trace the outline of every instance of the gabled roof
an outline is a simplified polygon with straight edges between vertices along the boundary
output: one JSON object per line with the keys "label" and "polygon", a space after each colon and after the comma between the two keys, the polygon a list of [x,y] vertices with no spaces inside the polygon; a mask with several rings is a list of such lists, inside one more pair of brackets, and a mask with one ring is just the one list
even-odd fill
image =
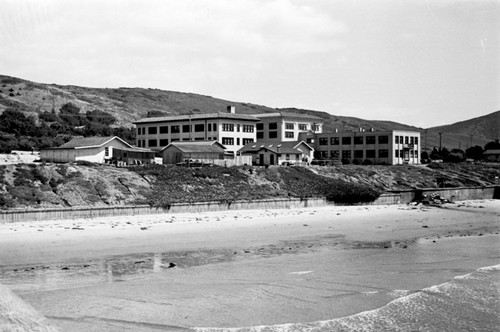
{"label": "gabled roof", "polygon": [[486,155],[500,155],[500,149],[493,149],[489,150],[485,150],[483,154]]}
{"label": "gabled roof", "polygon": [[90,137],[74,138],[68,142],[60,146],[52,149],[80,149],[100,147],[115,139],[119,140],[123,144],[130,148],[133,148],[130,144],[120,138],[116,136],[111,137]]}
{"label": "gabled roof", "polygon": [[163,151],[170,147],[174,147],[182,152],[187,153],[200,153],[204,152],[223,153],[226,148],[221,144],[217,141],[214,140],[210,141],[176,141],[171,143],[165,147],[160,151]]}
{"label": "gabled roof", "polygon": [[228,113],[219,112],[217,113],[197,114],[160,117],[145,118],[132,122],[135,124],[139,124],[159,122],[163,122],[184,121],[189,120],[218,119],[230,119],[241,120],[254,121],[256,122],[260,120],[253,115],[242,114]]}
{"label": "gabled roof", "polygon": [[304,152],[298,149],[301,144],[305,145],[305,146],[311,150],[314,150],[311,146],[306,143],[302,141],[286,141],[282,142],[276,141],[259,141],[257,142],[249,143],[238,151],[243,153],[248,152],[256,152],[262,149],[266,149],[275,153],[283,153],[287,154],[298,153]]}
{"label": "gabled roof", "polygon": [[299,118],[308,119],[312,120],[323,121],[323,119],[319,117],[312,115],[299,113],[287,112],[283,111],[281,112],[266,113],[258,114],[254,114],[254,116],[258,118],[273,117],[294,118]]}

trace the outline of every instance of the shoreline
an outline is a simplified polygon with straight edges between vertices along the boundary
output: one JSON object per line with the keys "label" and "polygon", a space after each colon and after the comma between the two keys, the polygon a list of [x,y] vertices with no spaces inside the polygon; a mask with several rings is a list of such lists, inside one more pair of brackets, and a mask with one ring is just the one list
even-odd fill
{"label": "shoreline", "polygon": [[499,260],[500,200],[477,200],[446,204],[440,207],[402,205],[390,206],[340,206],[298,209],[229,211],[219,212],[138,216],[28,223],[0,224],[0,281],[47,317],[55,324],[67,330],[85,331],[97,327],[104,331],[115,331],[113,324],[145,331],[153,330],[152,325],[189,328],[197,326],[251,326],[325,320],[378,308],[397,298],[426,287],[436,285],[484,266],[497,264]]}

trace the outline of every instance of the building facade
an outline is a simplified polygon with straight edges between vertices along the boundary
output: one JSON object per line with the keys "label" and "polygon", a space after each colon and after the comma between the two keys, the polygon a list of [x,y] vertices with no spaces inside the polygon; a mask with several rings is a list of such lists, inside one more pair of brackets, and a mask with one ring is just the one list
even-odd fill
{"label": "building facade", "polygon": [[282,165],[308,165],[312,159],[314,150],[309,144],[301,141],[287,142],[265,141],[258,141],[255,143],[251,143],[242,148],[238,153],[244,156],[249,156],[252,158],[251,163],[253,165],[263,166]]}
{"label": "building facade", "polygon": [[136,143],[138,147],[144,147],[159,151],[170,143],[178,141],[206,141],[215,140],[224,146],[227,152],[235,154],[240,148],[249,143],[256,141],[256,124],[259,120],[253,115],[235,114],[235,107],[228,107],[228,113],[221,112],[217,113],[173,116],[152,118],[144,118],[133,123],[136,125]]}
{"label": "building facade", "polygon": [[256,126],[257,134],[257,141],[262,140],[267,141],[271,140],[284,142],[289,141],[299,141],[299,134],[308,132],[313,133],[322,133],[323,127],[323,123],[321,118],[312,115],[286,112],[278,112],[276,113],[270,113],[258,114],[254,115],[259,119]]}
{"label": "building facade", "polygon": [[360,129],[359,131],[326,133],[314,134],[315,159],[330,160],[334,162],[350,163],[357,162],[369,162],[375,164],[387,164],[391,165],[404,164],[420,164],[420,133],[415,131],[391,130],[393,131],[367,131]]}

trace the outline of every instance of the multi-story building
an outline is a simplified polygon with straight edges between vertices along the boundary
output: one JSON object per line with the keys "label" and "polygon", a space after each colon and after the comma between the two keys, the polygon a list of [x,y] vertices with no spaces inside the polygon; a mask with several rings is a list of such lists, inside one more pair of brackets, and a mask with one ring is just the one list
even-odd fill
{"label": "multi-story building", "polygon": [[312,133],[322,133],[323,125],[322,119],[318,117],[306,114],[293,113],[287,112],[279,112],[275,113],[254,114],[259,120],[256,127],[257,131],[257,141],[261,140],[270,141],[268,140],[285,142],[288,141],[299,141],[299,134],[307,132]]}
{"label": "multi-story building", "polygon": [[225,147],[227,152],[235,153],[246,144],[256,141],[256,123],[259,121],[257,117],[250,115],[236,114],[234,107],[230,106],[227,113],[220,112],[216,113],[172,116],[149,118],[144,118],[133,123],[136,125],[136,145],[139,147],[145,147],[159,151],[170,143],[177,141],[189,141],[214,140],[219,142]]}
{"label": "multi-story building", "polygon": [[324,133],[315,134],[315,140],[314,144],[315,152],[315,158],[326,160],[341,161],[345,163],[350,163],[355,160],[359,162],[369,161],[375,164],[388,164],[392,165],[403,164],[420,164],[420,133],[415,131],[394,130],[388,131],[375,131],[371,130],[367,131],[360,129],[360,131]]}

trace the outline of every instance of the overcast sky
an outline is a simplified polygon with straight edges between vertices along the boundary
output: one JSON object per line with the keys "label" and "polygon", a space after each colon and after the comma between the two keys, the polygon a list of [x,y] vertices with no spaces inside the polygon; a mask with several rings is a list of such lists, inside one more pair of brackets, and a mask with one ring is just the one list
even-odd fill
{"label": "overcast sky", "polygon": [[404,1],[270,0],[43,0],[0,0],[0,73],[38,82],[97,87],[143,87],[197,93],[238,102],[249,102],[272,107],[296,107],[367,119],[390,120],[425,128],[465,120],[500,110],[500,1]]}

